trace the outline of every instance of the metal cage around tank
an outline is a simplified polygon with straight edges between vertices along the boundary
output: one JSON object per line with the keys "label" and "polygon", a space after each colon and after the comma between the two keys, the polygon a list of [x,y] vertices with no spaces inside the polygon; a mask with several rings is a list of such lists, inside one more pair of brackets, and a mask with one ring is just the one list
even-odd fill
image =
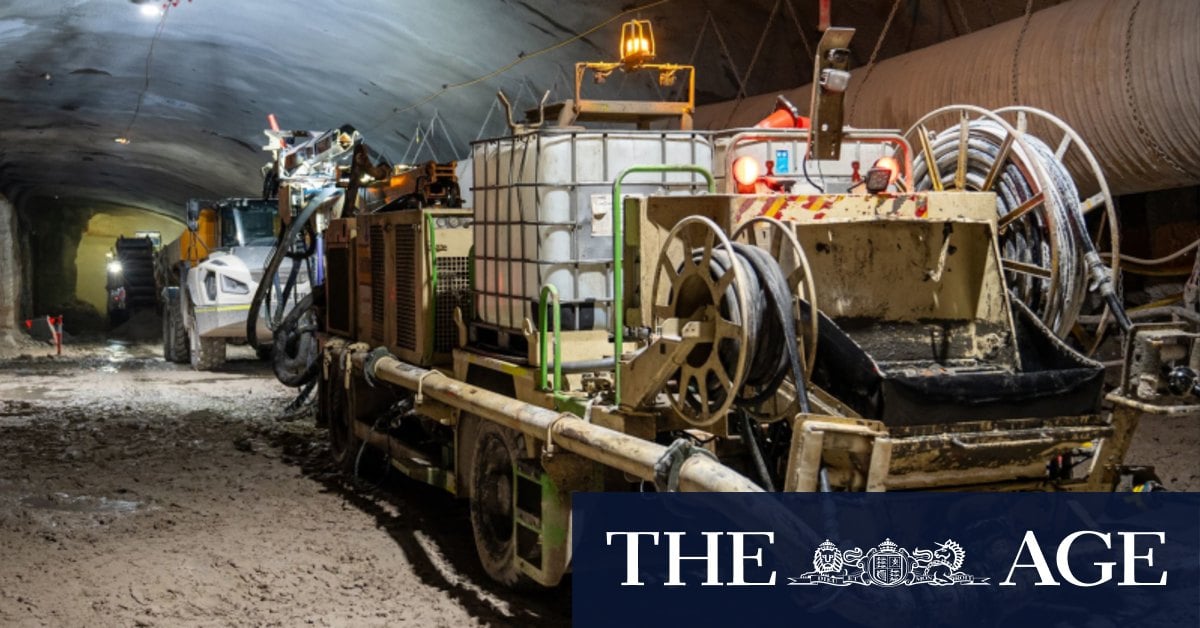
{"label": "metal cage around tank", "polygon": [[[540,287],[554,284],[561,296],[564,330],[600,330],[610,328],[613,320],[612,183],[618,173],[633,165],[676,163],[712,164],[713,148],[709,133],[689,131],[608,131],[556,128],[476,142],[473,146],[473,205],[476,229],[474,239],[475,275],[474,279],[475,317],[471,326],[475,339],[506,338],[521,329],[525,319],[534,320]],[[657,173],[634,176],[624,186],[630,194],[691,194],[707,190],[704,181],[689,173]]]}

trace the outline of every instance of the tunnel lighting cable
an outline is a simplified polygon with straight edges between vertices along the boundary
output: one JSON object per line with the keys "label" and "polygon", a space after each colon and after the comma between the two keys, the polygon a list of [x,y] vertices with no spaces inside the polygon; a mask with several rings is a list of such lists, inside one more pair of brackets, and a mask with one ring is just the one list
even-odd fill
{"label": "tunnel lighting cable", "polygon": [[123,133],[118,139],[118,143],[128,144],[132,129],[139,117],[142,106],[150,85],[152,64],[155,47],[163,33],[171,6],[168,2],[162,9],[160,17],[145,60],[144,75],[144,83],[138,96],[137,103],[131,118]]}
{"label": "tunnel lighting cable", "polygon": [[650,9],[670,2],[673,0],[657,0],[630,8],[620,12],[584,31],[550,46],[531,53],[520,56],[509,63],[488,73],[478,77],[457,83],[444,85],[441,89],[430,94],[417,102],[401,108],[395,108],[382,120],[371,127],[369,131],[374,131],[398,115],[411,111],[431,102],[449,91],[478,84],[502,74],[510,70],[514,67],[526,61],[561,48],[596,32],[627,15]]}
{"label": "tunnel lighting cable", "polygon": [[[870,78],[883,43],[892,25],[894,19],[902,3],[901,0],[895,0],[882,29],[870,56],[860,84],[860,92]],[[857,97],[852,101],[849,115],[845,118],[853,121],[857,103]],[[813,80],[817,80],[816,76]]]}
{"label": "tunnel lighting cable", "polygon": [[[1146,266],[1152,266],[1161,265],[1178,258],[1200,247],[1200,240],[1196,240],[1190,244],[1166,256],[1154,259],[1144,259],[1122,254],[1120,257],[1121,261],[1134,264],[1138,264]],[[1107,259],[1111,259],[1111,253],[1102,253],[1102,256]]]}

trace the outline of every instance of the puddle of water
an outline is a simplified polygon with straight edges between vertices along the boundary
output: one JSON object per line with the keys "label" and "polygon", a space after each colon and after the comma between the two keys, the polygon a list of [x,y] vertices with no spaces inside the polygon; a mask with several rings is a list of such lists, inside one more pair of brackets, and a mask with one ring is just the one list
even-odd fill
{"label": "puddle of water", "polygon": [[107,355],[103,357],[103,362],[98,371],[104,373],[114,373],[118,372],[120,366],[131,358],[127,343],[113,340],[109,341],[105,349]]}
{"label": "puddle of water", "polygon": [[[15,386],[3,389],[3,396],[5,401],[36,401],[46,399],[51,389],[44,386]],[[0,407],[0,415],[11,411]]]}
{"label": "puddle of water", "polygon": [[23,505],[33,508],[67,512],[114,512],[125,513],[134,512],[140,506],[139,502],[127,500],[110,499],[105,497],[79,496],[73,496],[63,493],[56,493],[48,496],[28,496],[20,500]]}

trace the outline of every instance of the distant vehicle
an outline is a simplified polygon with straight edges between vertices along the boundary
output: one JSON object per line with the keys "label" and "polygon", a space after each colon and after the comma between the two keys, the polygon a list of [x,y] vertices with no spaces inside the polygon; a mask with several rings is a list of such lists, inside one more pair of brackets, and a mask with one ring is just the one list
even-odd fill
{"label": "distant vehicle", "polygon": [[[162,307],[164,358],[177,363],[190,362],[196,370],[212,370],[225,362],[227,342],[245,342],[250,303],[262,277],[264,264],[275,247],[278,218],[276,202],[258,199],[232,198],[214,202],[192,200],[188,205],[188,227],[181,236],[163,247],[155,265]],[[291,293],[297,301],[311,291],[309,273],[298,273],[297,284]],[[270,339],[271,331],[259,318],[258,335]]]}
{"label": "distant vehicle", "polygon": [[125,322],[139,309],[152,309],[157,306],[154,252],[156,248],[152,237],[143,237],[142,232],[138,232],[138,236],[133,238],[119,237],[108,257],[106,272],[107,304],[106,310],[110,326],[115,327]]}
{"label": "distant vehicle", "polygon": [[157,231],[135,231],[135,238],[147,238],[151,240],[154,250],[157,251],[162,245],[161,232]]}

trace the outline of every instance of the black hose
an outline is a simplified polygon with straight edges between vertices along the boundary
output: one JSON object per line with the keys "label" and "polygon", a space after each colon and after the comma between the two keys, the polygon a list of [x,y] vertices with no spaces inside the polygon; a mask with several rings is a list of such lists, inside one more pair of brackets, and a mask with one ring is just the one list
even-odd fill
{"label": "black hose", "polygon": [[299,387],[304,386],[315,380],[318,370],[320,353],[314,320],[304,318],[312,313],[314,295],[309,293],[295,305],[274,332],[273,347],[273,369],[279,381],[288,387]]}
{"label": "black hose", "polygon": [[[329,187],[316,194],[280,235],[264,269],[250,306],[247,318],[247,343],[257,350],[260,346],[257,335],[257,324],[260,311],[269,294],[283,259],[287,257],[290,246],[301,232],[318,209],[335,194],[341,191],[338,187]],[[294,259],[289,285],[293,285],[297,263]],[[287,294],[285,293],[282,300],[281,307],[285,306]]]}
{"label": "black hose", "polygon": [[[756,406],[772,398],[789,375],[793,377],[800,410],[806,413],[810,411],[803,366],[799,353],[792,307],[793,295],[778,261],[758,247],[734,243],[733,254],[747,272],[745,290],[750,297],[746,305],[747,321],[740,320],[736,286],[731,283],[721,298],[721,314],[733,323],[746,328],[748,347],[741,347],[731,343],[716,348],[728,374],[742,353],[748,351],[747,371],[742,381],[737,383],[740,389],[751,386],[756,392],[748,394],[738,393],[737,403],[744,407]],[[718,249],[713,251],[709,259],[709,271],[714,278],[734,271],[729,251]],[[709,399],[716,403],[723,403],[726,392],[716,381],[699,384],[709,386]],[[695,249],[692,259],[698,263],[703,261],[704,249]],[[680,316],[691,316],[695,312],[679,311]]]}
{"label": "black hose", "polygon": [[816,184],[810,177],[807,169],[808,155],[807,150],[802,160],[802,173],[807,182],[813,187],[817,189],[820,193],[824,193],[824,187]]}
{"label": "black hose", "polygon": [[[748,410],[774,397],[788,376],[792,376],[800,411],[806,413],[811,411],[807,390],[805,372],[797,344],[793,295],[778,261],[758,247],[734,243],[732,252],[722,249],[713,250],[709,258],[709,273],[718,278],[733,270],[734,259],[746,270],[744,289],[750,300],[745,304],[746,320],[741,320],[738,291],[732,282],[721,297],[721,315],[746,329],[747,347],[730,344],[714,348],[730,374],[742,351],[747,352],[747,368],[743,381],[735,383],[740,391],[725,391],[717,382],[698,382],[709,387],[709,403],[723,403],[726,394],[737,394],[735,413],[740,420],[739,430],[742,434],[763,487],[772,492],[776,485],[770,465],[786,454],[791,438],[790,426],[784,421],[773,423],[765,436],[759,432],[757,423]],[[704,249],[695,249],[693,259],[697,264],[703,261]],[[692,316],[695,312],[679,311],[680,316]],[[752,393],[741,392],[747,388],[754,389]]]}
{"label": "black hose", "polygon": [[[765,251],[757,247],[741,244],[734,244],[735,251],[763,289],[753,293],[752,300],[757,302],[755,309],[760,313],[758,343],[754,348],[754,360],[745,384],[756,387],[758,392],[748,397],[743,397],[738,400],[745,405],[757,405],[775,395],[788,374],[792,375],[801,411],[807,414],[810,410],[805,382],[805,375],[798,348],[792,304],[794,298],[785,276],[777,261]],[[781,345],[777,340],[781,335],[784,341]]]}
{"label": "black hose", "polygon": [[753,420],[748,413],[740,409],[735,412],[741,419],[741,433],[746,442],[756,469],[761,480],[761,485],[767,492],[775,492],[774,484],[760,448],[754,429]]}

